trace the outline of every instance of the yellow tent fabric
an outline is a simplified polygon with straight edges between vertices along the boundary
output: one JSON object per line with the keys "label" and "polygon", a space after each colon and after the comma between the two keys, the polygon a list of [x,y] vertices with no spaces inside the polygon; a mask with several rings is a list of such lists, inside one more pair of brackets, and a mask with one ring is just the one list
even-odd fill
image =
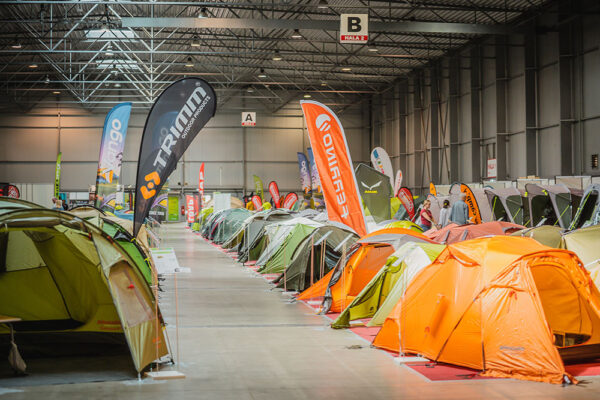
{"label": "yellow tent fabric", "polygon": [[567,249],[576,253],[583,263],[585,268],[590,272],[590,275],[596,286],[600,288],[600,225],[595,225],[570,232],[562,236],[560,244],[560,248]]}
{"label": "yellow tent fabric", "polygon": [[399,320],[401,352],[420,354],[432,360],[454,364],[482,370],[485,376],[508,377],[559,384],[574,379],[565,370],[561,356],[579,350],[585,352],[587,345],[600,343],[600,294],[575,254],[565,250],[548,248],[529,238],[497,236],[461,242],[448,246],[431,265],[422,270],[411,283],[402,299]]}
{"label": "yellow tent fabric", "polygon": [[[28,338],[51,346],[55,338],[73,345],[80,341],[89,345],[126,342],[130,350],[134,365],[138,373],[154,360],[168,354],[162,325],[153,294],[133,261],[124,250],[98,228],[73,215],[57,211],[36,209],[8,212],[0,215],[0,314],[15,316],[24,320],[16,326],[21,341]],[[0,334],[8,333],[5,328]]]}

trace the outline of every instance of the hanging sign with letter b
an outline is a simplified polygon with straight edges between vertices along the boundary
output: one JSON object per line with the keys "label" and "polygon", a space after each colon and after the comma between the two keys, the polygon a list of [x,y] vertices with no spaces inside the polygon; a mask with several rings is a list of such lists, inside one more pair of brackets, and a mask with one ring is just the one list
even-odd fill
{"label": "hanging sign with letter b", "polygon": [[341,14],[340,19],[340,43],[367,43],[369,38],[368,33],[368,14]]}

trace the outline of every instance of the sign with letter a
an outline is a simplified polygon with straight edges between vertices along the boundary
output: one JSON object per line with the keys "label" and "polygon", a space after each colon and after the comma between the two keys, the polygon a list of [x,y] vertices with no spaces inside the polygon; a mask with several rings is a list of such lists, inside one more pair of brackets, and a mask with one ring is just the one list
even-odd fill
{"label": "sign with letter a", "polygon": [[245,127],[250,126],[252,127],[256,125],[256,112],[242,112],[242,126]]}
{"label": "sign with letter a", "polygon": [[340,19],[340,43],[368,43],[368,14],[341,14]]}

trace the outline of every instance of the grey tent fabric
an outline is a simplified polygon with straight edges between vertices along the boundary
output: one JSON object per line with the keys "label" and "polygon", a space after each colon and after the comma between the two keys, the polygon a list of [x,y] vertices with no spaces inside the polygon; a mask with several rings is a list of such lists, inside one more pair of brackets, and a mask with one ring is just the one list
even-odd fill
{"label": "grey tent fabric", "polygon": [[593,184],[588,186],[582,196],[582,198],[569,228],[572,230],[593,225],[600,224],[600,184]]}
{"label": "grey tent fabric", "polygon": [[486,188],[484,190],[490,206],[493,220],[510,222],[521,225],[524,225],[524,213],[522,197],[519,189],[513,187],[497,189]]}
{"label": "grey tent fabric", "polygon": [[[357,234],[334,225],[330,224],[318,228],[302,241],[298,247],[293,259],[285,272],[276,281],[277,287],[295,291],[302,291],[306,289],[313,283],[319,280],[333,268],[341,256],[342,252],[341,246],[351,247],[358,238]],[[311,265],[313,270],[311,275]]]}
{"label": "grey tent fabric", "polygon": [[570,224],[572,215],[571,194],[570,190],[564,185],[542,186],[534,184],[527,184],[526,189],[530,216],[531,226],[536,226],[541,223],[548,225],[557,225],[564,229],[568,228]]}

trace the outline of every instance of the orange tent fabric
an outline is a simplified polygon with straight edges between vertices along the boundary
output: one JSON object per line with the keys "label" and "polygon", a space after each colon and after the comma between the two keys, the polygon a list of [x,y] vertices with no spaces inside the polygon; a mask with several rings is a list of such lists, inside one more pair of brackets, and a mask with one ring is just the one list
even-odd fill
{"label": "orange tent fabric", "polygon": [[448,225],[442,229],[438,230],[429,230],[423,234],[435,242],[443,244],[449,244],[485,236],[498,235],[506,235],[525,228],[523,226],[507,222],[499,221],[493,221],[480,224],[476,224],[458,225],[453,223]]}
{"label": "orange tent fabric", "polygon": [[331,271],[313,285],[300,294],[296,299],[303,300],[325,296],[327,290],[330,286],[331,292],[332,302],[329,312],[340,312],[349,305],[352,301],[384,265],[387,259],[395,250],[393,246],[386,242],[382,242],[377,239],[385,236],[387,240],[394,235],[402,235],[425,241],[430,241],[421,234],[414,231],[402,228],[386,228],[371,233],[360,239],[359,247],[349,258],[340,277],[334,285],[329,285],[337,269]]}
{"label": "orange tent fabric", "polygon": [[600,294],[576,255],[570,251],[554,249],[542,245],[530,238],[497,236],[466,241],[448,246],[433,263],[418,274],[409,286],[401,302],[399,317],[400,348],[402,352],[420,354],[432,360],[459,365],[482,370],[485,376],[507,377],[560,384],[568,379],[574,383],[574,378],[566,372],[561,357],[579,351],[584,353],[591,349],[587,345],[600,343]]}

